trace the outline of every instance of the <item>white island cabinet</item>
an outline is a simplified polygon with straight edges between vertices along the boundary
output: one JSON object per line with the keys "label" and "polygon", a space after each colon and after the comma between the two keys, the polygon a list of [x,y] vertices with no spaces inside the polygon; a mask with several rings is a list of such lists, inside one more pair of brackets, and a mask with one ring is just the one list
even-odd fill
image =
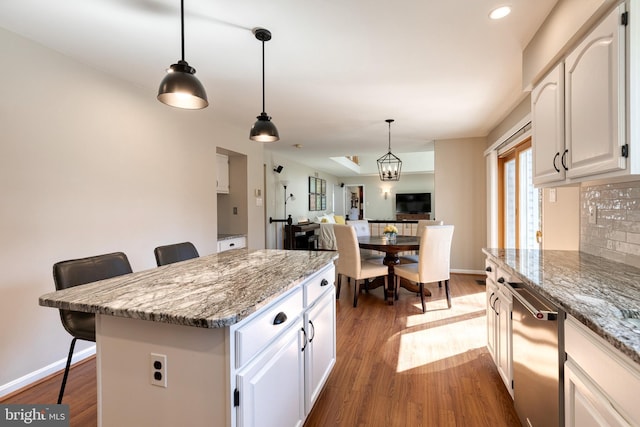
{"label": "white island cabinet", "polygon": [[309,413],[335,362],[335,327],[334,252],[320,252],[265,250],[237,250],[212,255],[52,293],[39,298],[41,305],[96,313],[98,392],[98,425],[107,426],[301,426]]}

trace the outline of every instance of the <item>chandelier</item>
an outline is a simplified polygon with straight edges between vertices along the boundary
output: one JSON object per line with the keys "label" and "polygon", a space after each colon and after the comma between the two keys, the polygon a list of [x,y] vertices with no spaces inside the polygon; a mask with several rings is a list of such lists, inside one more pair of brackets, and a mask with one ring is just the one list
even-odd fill
{"label": "chandelier", "polygon": [[388,153],[384,155],[377,160],[377,164],[380,178],[381,181],[399,181],[401,172],[402,162],[399,158],[392,153],[390,147],[391,138],[390,129],[391,123],[395,121],[392,119],[385,119],[389,127],[389,136]]}

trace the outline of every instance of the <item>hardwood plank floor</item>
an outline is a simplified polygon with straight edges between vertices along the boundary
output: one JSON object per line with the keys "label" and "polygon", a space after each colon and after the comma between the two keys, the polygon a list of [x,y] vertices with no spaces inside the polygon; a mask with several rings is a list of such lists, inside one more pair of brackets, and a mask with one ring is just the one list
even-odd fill
{"label": "hardwood plank floor", "polygon": [[[353,287],[343,282],[342,294],[337,303],[337,363],[304,427],[349,426],[438,426],[520,426],[511,398],[503,385],[486,347],[485,288],[476,282],[481,276],[454,274],[451,279],[452,308],[448,311],[443,290],[432,284],[428,285],[433,295],[427,298],[427,313],[422,314],[419,297],[401,288],[399,300],[391,307],[382,300],[382,287],[360,295],[357,308],[352,307]],[[95,358],[74,366],[70,374],[64,401],[70,405],[71,426],[93,426],[97,425]],[[0,403],[51,403],[56,401],[62,374],[51,377],[35,386],[6,398]]]}

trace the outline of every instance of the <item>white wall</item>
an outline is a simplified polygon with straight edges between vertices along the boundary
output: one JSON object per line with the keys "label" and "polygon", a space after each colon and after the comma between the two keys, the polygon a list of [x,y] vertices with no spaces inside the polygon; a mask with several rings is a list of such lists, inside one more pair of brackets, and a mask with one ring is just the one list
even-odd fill
{"label": "white wall", "polygon": [[[11,391],[10,383],[65,357],[71,337],[62,328],[57,310],[38,306],[38,296],[53,291],[52,266],[56,261],[118,251],[127,253],[134,271],[155,267],[153,248],[159,245],[186,240],[192,241],[203,255],[215,252],[217,242],[215,174],[216,145],[248,155],[248,188],[262,188],[262,146],[247,140],[248,129],[233,128],[216,120],[215,105],[203,111],[182,111],[156,102],[154,90],[138,88],[114,79],[47,49],[0,29],[0,46],[5,64],[0,70],[0,76],[5,83],[0,88],[0,192],[2,199],[0,206],[0,325],[0,395]],[[264,213],[251,198],[248,215],[249,247],[264,247]]]}
{"label": "white wall", "polygon": [[467,139],[436,141],[435,148],[435,197],[437,208],[437,218],[442,220],[447,224],[455,225],[452,247],[451,268],[457,271],[482,272],[484,268],[484,257],[481,251],[486,242],[486,187],[484,150],[486,146],[486,138],[471,138]]}
{"label": "white wall", "polygon": [[[284,219],[284,200],[285,194],[282,180],[288,181],[286,195],[292,194],[295,196],[295,200],[289,199],[287,203],[287,216],[291,215],[294,224],[301,218],[307,218],[311,220],[323,213],[333,213],[333,186],[340,182],[335,176],[324,173],[286,158],[275,152],[271,151],[267,147],[264,151],[264,162],[266,166],[265,191],[266,214],[267,220],[266,228],[267,240],[266,248],[283,248],[282,223],[268,223],[269,216],[275,219]],[[326,196],[327,202],[326,209],[322,211],[309,211],[309,184],[308,180],[309,176],[326,179]],[[279,165],[283,166],[281,173],[277,173],[272,170]]]}
{"label": "white wall", "polygon": [[[354,177],[343,177],[339,180],[347,185],[364,185],[364,189],[365,217],[368,219],[383,220],[395,220],[396,216],[395,211],[395,195],[398,193],[427,192],[432,193],[432,217],[437,214],[434,195],[434,173],[426,173],[424,174],[402,174],[399,181],[382,182],[378,175]],[[386,200],[384,197],[384,191],[388,189],[388,195]]]}
{"label": "white wall", "polygon": [[529,90],[559,60],[568,46],[577,42],[604,13],[620,1],[618,0],[559,0],[548,16],[523,51],[523,90]]}
{"label": "white wall", "polygon": [[[542,249],[547,250],[579,250],[580,240],[580,187],[576,186],[570,186],[566,187],[548,188],[543,189],[542,210]],[[555,191],[554,198],[549,194],[553,191]]]}

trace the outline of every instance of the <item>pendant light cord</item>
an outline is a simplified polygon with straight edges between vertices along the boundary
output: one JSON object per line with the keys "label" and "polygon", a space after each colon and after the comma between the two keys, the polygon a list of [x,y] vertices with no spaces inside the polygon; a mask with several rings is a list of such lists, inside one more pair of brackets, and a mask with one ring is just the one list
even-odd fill
{"label": "pendant light cord", "polygon": [[391,122],[388,122],[389,134],[389,135],[388,152],[391,153],[390,146],[390,142],[391,138],[390,135],[390,130]]}
{"label": "pendant light cord", "polygon": [[184,33],[184,0],[181,0],[181,45],[182,61],[184,61],[184,56],[185,58],[184,52],[185,48],[183,47],[185,46],[184,41],[185,38]]}
{"label": "pendant light cord", "polygon": [[262,90],[263,99],[262,106],[263,104],[262,113],[266,115],[265,102],[265,42],[266,41],[262,40]]}

